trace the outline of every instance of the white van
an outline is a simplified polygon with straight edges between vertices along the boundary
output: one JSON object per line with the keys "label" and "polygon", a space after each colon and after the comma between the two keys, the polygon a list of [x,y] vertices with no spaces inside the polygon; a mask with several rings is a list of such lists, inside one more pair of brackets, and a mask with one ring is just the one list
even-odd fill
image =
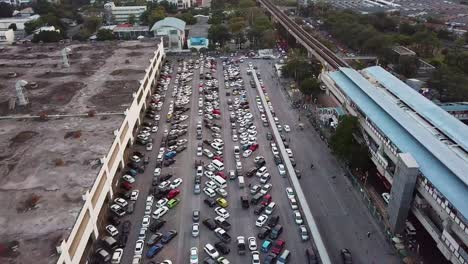
{"label": "white van", "polygon": [[224,164],[220,161],[216,159],[214,159],[211,164],[212,164],[213,167],[218,171],[223,171],[224,169]]}
{"label": "white van", "polygon": [[265,209],[265,214],[270,215],[272,214],[276,207],[276,203],[275,202],[271,202]]}
{"label": "white van", "polygon": [[239,188],[243,188],[245,187],[245,183],[244,178],[243,176],[239,176],[238,179]]}
{"label": "white van", "polygon": [[218,176],[215,176],[213,180],[216,185],[220,188],[227,188],[227,184],[226,180],[224,180],[221,176],[217,175]]}

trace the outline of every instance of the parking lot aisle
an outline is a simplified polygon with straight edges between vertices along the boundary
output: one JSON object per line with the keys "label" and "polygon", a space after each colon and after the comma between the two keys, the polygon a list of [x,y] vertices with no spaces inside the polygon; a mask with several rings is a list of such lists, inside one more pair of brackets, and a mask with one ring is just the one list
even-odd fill
{"label": "parking lot aisle", "polygon": [[[277,208],[274,214],[280,216],[279,224],[283,225],[284,232],[280,237],[286,241],[286,249],[290,250],[293,254],[290,261],[292,263],[307,263],[304,252],[306,248],[310,247],[312,245],[311,240],[305,242],[301,241],[298,229],[298,226],[293,219],[292,210],[285,192],[285,188],[291,186],[287,178],[284,178],[279,175],[278,169],[274,161],[270,145],[270,141],[266,140],[266,133],[271,131],[270,127],[264,127],[261,121],[261,114],[257,106],[255,98],[258,94],[257,89],[253,89],[247,83],[253,78],[245,73],[247,62],[243,63],[241,72],[246,81],[247,91],[251,112],[254,116],[254,122],[258,132],[257,137],[260,153],[256,153],[255,155],[261,155],[265,157],[266,164],[268,171],[272,176],[270,182],[274,186],[270,192],[273,201],[277,203]],[[254,60],[254,65],[256,65]]]}
{"label": "parking lot aisle", "polygon": [[[162,138],[163,129],[162,125],[165,124],[166,114],[169,108],[167,98],[170,97],[170,90],[172,86],[170,83],[168,91],[166,91],[166,97],[161,111],[158,112],[161,118],[160,119],[157,132],[151,135],[153,142],[153,147],[151,151],[146,151],[145,146],[135,144],[133,147],[133,151],[139,151],[149,157],[150,157],[149,162],[146,166],[144,173],[139,174],[136,176],[136,180],[133,186],[135,190],[139,190],[139,197],[135,204],[135,208],[133,213],[122,218],[122,222],[129,220],[132,226],[128,235],[128,239],[122,258],[121,263],[131,263],[134,255],[135,246],[141,226],[146,204],[146,198],[150,190],[154,169],[156,165],[156,157],[159,150],[159,146]],[[145,121],[154,123],[156,121],[144,118]],[[171,82],[172,84],[176,73],[173,72]],[[142,254],[146,253],[147,247]],[[151,234],[147,231],[147,235]]]}
{"label": "parking lot aisle", "polygon": [[[358,195],[343,176],[343,172],[337,160],[331,155],[330,151],[311,126],[304,120],[305,128],[302,132],[297,129],[298,119],[298,114],[295,110],[290,108],[289,103],[284,93],[278,85],[277,78],[269,61],[258,60],[254,63],[259,67],[267,92],[276,114],[282,125],[287,124],[291,126],[291,146],[299,169],[303,172],[301,182],[303,188],[308,190],[305,194],[307,201],[314,216],[331,259],[335,264],[341,261],[339,250],[347,247],[353,255],[353,259],[358,263],[399,263],[398,257],[392,256],[392,250],[372,217],[368,212]],[[367,239],[366,235],[369,231],[375,234],[372,239]],[[315,169],[310,169],[311,162],[315,165]],[[271,78],[272,74],[276,77]]]}
{"label": "parking lot aisle", "polygon": [[[252,216],[253,214],[251,210],[242,208],[240,198],[243,195],[247,195],[248,189],[248,183],[246,182],[244,188],[240,188],[237,179],[233,180],[228,179],[228,200],[229,204],[228,211],[230,212],[231,216],[229,220],[232,225],[232,227],[229,233],[232,237],[231,248],[231,253],[228,258],[233,263],[249,263],[251,260],[250,254],[241,255],[237,254],[237,243],[236,238],[239,236],[244,236],[246,240],[250,236],[255,233],[254,226],[255,223]],[[219,93],[222,112],[223,134],[223,139],[225,144],[224,153],[225,174],[229,177],[229,170],[235,170],[234,146],[239,144],[239,142],[232,142],[232,131],[228,106],[228,99],[234,100],[235,96],[231,95],[226,97],[226,92],[232,93],[232,88],[226,89],[223,71],[222,61],[218,59],[218,66],[217,75],[220,85]],[[247,166],[244,162],[241,157],[241,162],[243,162],[243,166]]]}

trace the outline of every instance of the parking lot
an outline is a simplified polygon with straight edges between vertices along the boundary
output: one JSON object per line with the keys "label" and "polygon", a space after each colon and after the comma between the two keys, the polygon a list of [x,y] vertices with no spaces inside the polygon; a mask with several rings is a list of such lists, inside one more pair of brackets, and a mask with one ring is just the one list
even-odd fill
{"label": "parking lot", "polygon": [[[300,233],[301,215],[299,206],[288,198],[294,195],[292,189],[288,195],[285,188],[289,186],[287,178],[281,176],[273,157],[271,143],[267,134],[270,130],[262,120],[261,106],[256,102],[257,90],[251,86],[247,69],[254,66],[248,62],[230,63],[231,58],[216,59],[192,58],[177,59],[173,56],[163,73],[157,94],[166,96],[154,96],[152,105],[146,116],[136,140],[134,157],[131,165],[137,170],[144,166],[145,170],[131,178],[127,177],[121,181],[128,190],[128,200],[136,199],[130,197],[132,191],[138,190],[138,197],[134,203],[134,211],[120,218],[121,222],[114,237],[124,249],[119,263],[159,263],[164,260],[174,263],[255,263],[257,256],[264,263],[279,257],[286,250],[290,251],[289,263],[306,263],[305,249],[312,247],[306,228],[303,241]],[[210,243],[218,253],[211,251],[211,258],[203,248]],[[193,219],[193,210],[199,210],[199,219]],[[203,166],[201,176],[197,176],[197,168]],[[272,202],[276,204],[273,209],[264,208]],[[284,131],[285,143],[289,141],[288,133]],[[118,249],[114,256],[117,262],[120,254]],[[230,216],[223,215],[222,206]],[[259,232],[264,234],[263,240],[258,237]],[[297,210],[295,220],[292,207]],[[152,141],[151,150],[147,144]],[[124,175],[131,172],[124,170]],[[252,243],[255,239],[256,248]]]}

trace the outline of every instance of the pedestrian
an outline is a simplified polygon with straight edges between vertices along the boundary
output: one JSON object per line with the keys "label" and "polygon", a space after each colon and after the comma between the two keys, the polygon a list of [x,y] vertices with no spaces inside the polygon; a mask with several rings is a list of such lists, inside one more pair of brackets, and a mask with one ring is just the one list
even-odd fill
{"label": "pedestrian", "polygon": [[370,238],[371,234],[371,232],[367,232],[367,237]]}

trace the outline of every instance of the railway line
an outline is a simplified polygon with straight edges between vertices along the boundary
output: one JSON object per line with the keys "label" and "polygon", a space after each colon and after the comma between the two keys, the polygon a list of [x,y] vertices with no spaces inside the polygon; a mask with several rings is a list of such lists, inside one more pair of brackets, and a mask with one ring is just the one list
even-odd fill
{"label": "railway line", "polygon": [[341,67],[350,67],[347,63],[334,54],[334,52],[329,49],[319,41],[312,36],[293,21],[287,16],[284,13],[268,0],[258,0],[258,2],[268,10],[287,30],[298,38],[300,42],[308,48],[314,51],[317,55],[321,57],[322,61],[326,64],[325,66],[331,70],[335,70]]}

